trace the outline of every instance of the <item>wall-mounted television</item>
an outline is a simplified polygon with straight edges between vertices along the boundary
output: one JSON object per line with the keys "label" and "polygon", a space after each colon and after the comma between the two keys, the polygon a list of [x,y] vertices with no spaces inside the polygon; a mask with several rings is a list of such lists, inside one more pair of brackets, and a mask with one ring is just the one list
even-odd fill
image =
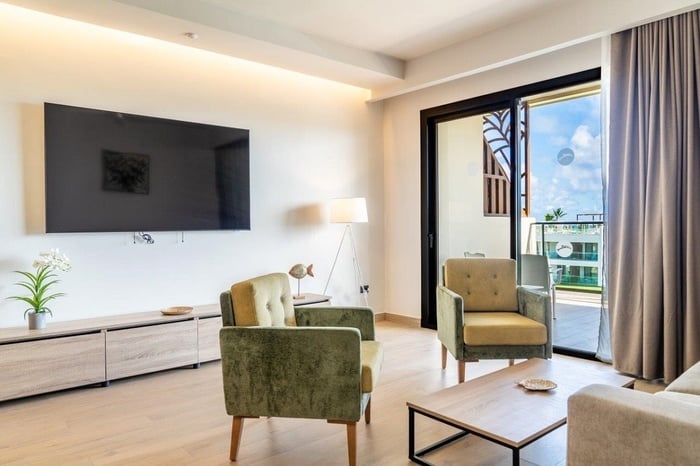
{"label": "wall-mounted television", "polygon": [[113,232],[219,230],[250,230],[249,130],[135,115],[124,113],[44,103],[45,137],[46,232],[50,233],[69,232]]}

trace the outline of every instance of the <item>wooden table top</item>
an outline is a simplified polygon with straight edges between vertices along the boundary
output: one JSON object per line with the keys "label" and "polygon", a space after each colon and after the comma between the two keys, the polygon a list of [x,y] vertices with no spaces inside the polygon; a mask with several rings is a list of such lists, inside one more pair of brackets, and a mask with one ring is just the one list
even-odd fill
{"label": "wooden table top", "polygon": [[[437,392],[416,401],[410,401],[406,404],[417,411],[457,425],[517,448],[521,447],[566,423],[567,401],[570,395],[587,385],[595,383],[624,387],[633,385],[634,379],[617,373],[612,367],[598,362],[556,355],[554,359],[546,360],[535,358]],[[516,383],[527,378],[538,378],[552,380],[559,386],[551,391],[529,391]]]}
{"label": "wooden table top", "polygon": [[45,329],[33,330],[28,330],[26,326],[5,328],[0,328],[0,344],[11,343],[94,332],[104,330],[125,328],[187,320],[197,317],[212,317],[220,315],[219,304],[194,305],[191,313],[179,315],[164,315],[159,311],[151,311],[104,316],[83,319],[63,321],[49,321]]}
{"label": "wooden table top", "polygon": [[293,295],[293,306],[300,306],[312,304],[325,303],[330,302],[331,296],[324,295],[312,293],[302,293],[300,297],[297,297],[297,295]]}

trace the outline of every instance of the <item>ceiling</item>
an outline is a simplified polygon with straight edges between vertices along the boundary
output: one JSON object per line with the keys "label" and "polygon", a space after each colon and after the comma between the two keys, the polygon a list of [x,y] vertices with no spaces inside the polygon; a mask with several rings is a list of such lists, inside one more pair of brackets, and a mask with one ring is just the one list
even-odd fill
{"label": "ceiling", "polygon": [[[358,49],[379,53],[404,60],[412,59],[514,22],[519,18],[534,14],[559,0],[324,0],[195,0],[203,7],[217,7],[236,15],[242,15],[271,22],[281,28],[287,28]],[[148,1],[152,5],[158,2]]]}
{"label": "ceiling", "polygon": [[454,79],[594,39],[652,18],[665,15],[672,11],[698,6],[695,0],[478,0],[0,0],[5,3],[71,19],[167,41],[371,89],[373,96],[383,98]]}
{"label": "ceiling", "polygon": [[[404,78],[406,62],[454,44],[485,33],[539,12],[560,0],[186,0],[1,0],[6,3],[72,19],[148,36],[344,82],[362,87],[372,88]],[[195,40],[184,37],[186,31],[198,35]]]}

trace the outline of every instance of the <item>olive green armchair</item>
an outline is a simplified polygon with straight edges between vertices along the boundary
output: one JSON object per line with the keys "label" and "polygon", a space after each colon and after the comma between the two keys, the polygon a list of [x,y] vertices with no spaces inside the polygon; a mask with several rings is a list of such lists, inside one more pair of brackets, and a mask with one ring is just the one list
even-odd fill
{"label": "olive green armchair", "polygon": [[287,274],[274,273],[235,284],[220,295],[223,324],[220,334],[224,394],[227,413],[233,416],[229,459],[236,461],[241,439],[244,419],[261,416],[321,419],[346,425],[349,465],[356,465],[356,424],[364,413],[366,423],[370,422],[371,393],[376,386],[383,359],[382,344],[374,340],[374,315],[370,308],[326,307],[294,307]]}
{"label": "olive green armchair", "polygon": [[509,359],[511,366],[515,358],[552,358],[552,314],[549,296],[546,292],[517,286],[516,277],[516,263],[513,259],[469,258],[454,258],[446,260],[444,268],[444,284],[437,287],[437,313],[438,337],[442,344],[442,369],[446,367],[447,351],[458,361],[458,380],[461,384],[465,379],[465,362],[472,362],[481,359]]}

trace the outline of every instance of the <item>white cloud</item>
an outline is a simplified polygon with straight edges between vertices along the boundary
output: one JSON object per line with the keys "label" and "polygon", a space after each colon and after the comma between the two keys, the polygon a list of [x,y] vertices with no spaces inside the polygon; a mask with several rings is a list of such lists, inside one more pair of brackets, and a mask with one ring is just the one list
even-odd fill
{"label": "white cloud", "polygon": [[569,141],[566,137],[562,136],[554,136],[550,138],[550,142],[552,146],[565,146],[567,145]]}
{"label": "white cloud", "polygon": [[571,139],[572,144],[579,147],[585,148],[590,147],[594,139],[587,125],[579,125],[576,129]]}
{"label": "white cloud", "polygon": [[555,115],[538,114],[536,119],[534,118],[530,119],[531,129],[529,130],[544,134],[556,134],[559,130],[559,122]]}
{"label": "white cloud", "polygon": [[591,132],[590,128],[586,125],[579,125],[576,129],[570,141],[571,147],[574,151],[576,160],[595,164],[600,167],[601,141],[600,134],[594,136]]}
{"label": "white cloud", "polygon": [[555,170],[554,175],[566,182],[567,188],[571,193],[583,191],[590,191],[590,197],[599,197],[599,193],[601,188],[601,145],[600,135],[592,135],[590,128],[586,125],[580,125],[576,129],[570,140],[571,149],[574,151],[575,157],[572,164],[565,166],[558,166]]}

